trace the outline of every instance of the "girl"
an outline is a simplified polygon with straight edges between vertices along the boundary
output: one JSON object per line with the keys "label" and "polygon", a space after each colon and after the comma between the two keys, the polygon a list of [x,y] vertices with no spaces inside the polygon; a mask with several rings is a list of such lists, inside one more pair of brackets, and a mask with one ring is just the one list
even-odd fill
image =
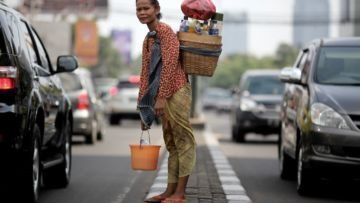
{"label": "girl", "polygon": [[191,105],[191,87],[179,59],[179,42],[176,35],[167,24],[160,22],[161,14],[158,0],[136,0],[136,13],[139,20],[142,24],[146,24],[150,32],[146,37],[143,44],[142,57],[142,69],[141,73],[139,99],[138,106],[142,120],[141,126],[143,130],[148,130],[155,116],[162,118],[163,136],[166,147],[169,153],[168,166],[168,180],[167,189],[162,193],[144,201],[149,202],[178,203],[185,202],[185,189],[190,175],[195,164],[196,156],[196,145],[192,129],[189,121]]}

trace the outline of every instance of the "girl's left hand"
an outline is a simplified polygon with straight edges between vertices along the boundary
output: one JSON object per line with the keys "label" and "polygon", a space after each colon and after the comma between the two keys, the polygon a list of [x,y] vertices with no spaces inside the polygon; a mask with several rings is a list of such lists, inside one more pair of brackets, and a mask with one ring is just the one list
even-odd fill
{"label": "girl's left hand", "polygon": [[164,111],[166,100],[167,99],[158,98],[155,104],[155,112],[158,117],[160,117],[164,115]]}

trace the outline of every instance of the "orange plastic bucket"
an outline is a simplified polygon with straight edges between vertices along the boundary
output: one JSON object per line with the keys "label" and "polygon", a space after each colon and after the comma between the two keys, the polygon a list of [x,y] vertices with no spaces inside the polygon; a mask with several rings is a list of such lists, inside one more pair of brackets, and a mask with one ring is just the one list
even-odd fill
{"label": "orange plastic bucket", "polygon": [[157,170],[157,167],[159,155],[159,151],[161,147],[160,145],[143,145],[138,144],[134,145],[130,145],[131,153],[131,165],[133,170],[141,170],[148,171]]}

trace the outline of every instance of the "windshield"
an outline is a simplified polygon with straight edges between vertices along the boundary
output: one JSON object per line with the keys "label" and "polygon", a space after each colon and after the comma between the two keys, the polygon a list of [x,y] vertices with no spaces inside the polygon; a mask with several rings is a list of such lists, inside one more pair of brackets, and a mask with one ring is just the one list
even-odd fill
{"label": "windshield", "polygon": [[316,82],[321,84],[334,85],[360,85],[360,47],[323,47],[320,52],[320,56],[317,64],[315,76],[316,76]]}
{"label": "windshield", "polygon": [[231,99],[232,96],[230,91],[225,89],[219,89],[215,88],[215,89],[210,88],[206,90],[205,89],[204,96],[205,97],[211,99],[221,99],[226,98]]}
{"label": "windshield", "polygon": [[279,80],[278,76],[272,75],[270,76],[249,76],[244,85],[244,90],[249,91],[247,92],[251,94],[249,95],[279,95],[283,94],[284,88],[284,84]]}

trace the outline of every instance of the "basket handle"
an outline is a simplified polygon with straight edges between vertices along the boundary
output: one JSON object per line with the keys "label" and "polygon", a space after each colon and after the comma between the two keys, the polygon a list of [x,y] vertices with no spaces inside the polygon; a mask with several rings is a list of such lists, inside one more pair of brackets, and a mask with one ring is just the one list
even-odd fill
{"label": "basket handle", "polygon": [[[143,138],[144,131],[142,131],[140,139],[140,147],[141,149],[142,145],[141,141]],[[149,130],[145,130],[148,132],[148,139],[150,145],[151,143],[150,134]]]}
{"label": "basket handle", "polygon": [[197,48],[181,45],[180,48],[180,50],[189,52],[195,54],[199,55],[208,56],[219,57],[222,51],[222,49],[221,48],[216,50],[212,50]]}

